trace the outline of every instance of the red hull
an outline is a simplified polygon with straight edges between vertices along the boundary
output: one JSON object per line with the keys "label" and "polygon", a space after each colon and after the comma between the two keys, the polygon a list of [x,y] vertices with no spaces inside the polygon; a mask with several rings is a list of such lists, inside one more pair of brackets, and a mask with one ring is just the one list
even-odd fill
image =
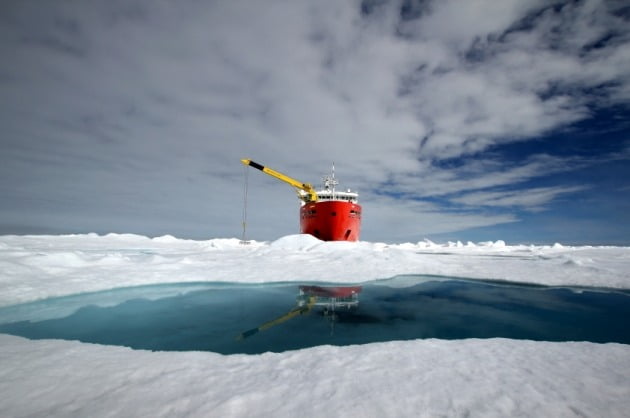
{"label": "red hull", "polygon": [[301,233],[310,234],[324,241],[356,241],[359,239],[361,222],[361,206],[355,203],[345,201],[331,200],[304,204],[300,209],[300,219]]}

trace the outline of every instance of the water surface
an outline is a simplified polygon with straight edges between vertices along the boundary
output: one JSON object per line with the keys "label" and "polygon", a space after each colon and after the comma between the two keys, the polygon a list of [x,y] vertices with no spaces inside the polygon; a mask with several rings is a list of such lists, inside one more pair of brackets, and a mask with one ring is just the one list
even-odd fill
{"label": "water surface", "polygon": [[[363,283],[358,304],[355,308],[307,306],[287,319],[282,317],[298,307],[299,285],[316,283],[287,283],[254,285],[229,283],[199,283],[144,286],[56,298],[0,309],[0,332],[34,339],[55,338],[152,350],[201,350],[227,354],[277,352],[327,344],[336,345],[362,344],[383,341],[431,338],[450,339],[499,337],[548,341],[581,341],[630,343],[630,332],[626,322],[630,315],[630,292],[605,289],[556,288],[423,276],[399,276],[392,279]],[[279,320],[267,329],[258,328],[275,319]]]}

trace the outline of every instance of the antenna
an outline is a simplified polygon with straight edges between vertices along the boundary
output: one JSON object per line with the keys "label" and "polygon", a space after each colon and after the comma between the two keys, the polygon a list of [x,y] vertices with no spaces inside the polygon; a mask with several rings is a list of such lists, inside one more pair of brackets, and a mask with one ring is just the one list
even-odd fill
{"label": "antenna", "polygon": [[332,168],[332,173],[323,177],[324,186],[326,190],[330,190],[332,193],[332,197],[334,200],[335,196],[335,186],[339,184],[339,183],[335,178],[334,167],[334,163],[333,161]]}
{"label": "antenna", "polygon": [[331,180],[332,188],[332,198],[335,199],[335,187],[338,183],[335,179],[335,173],[334,160],[332,163],[332,176]]}

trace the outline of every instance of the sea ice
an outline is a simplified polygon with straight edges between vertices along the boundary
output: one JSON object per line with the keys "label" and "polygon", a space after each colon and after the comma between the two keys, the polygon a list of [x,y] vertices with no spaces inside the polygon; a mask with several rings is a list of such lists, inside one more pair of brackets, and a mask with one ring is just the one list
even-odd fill
{"label": "sea ice", "polygon": [[[500,339],[419,340],[341,347],[323,346],[277,354],[227,356],[201,352],[151,352],[57,340],[30,340],[0,334],[0,416],[272,416],[276,417],[315,416],[577,416],[626,417],[630,406],[630,345],[578,342],[558,343]],[[92,234],[65,236],[0,236],[0,307],[57,296],[146,284],[222,281],[258,283],[290,281],[360,282],[403,274],[418,274],[561,285],[630,288],[630,247],[511,246],[502,242],[448,246],[425,241],[414,244],[356,243],[339,245],[314,241],[302,236],[286,236],[275,242],[253,242],[245,247],[233,239],[198,241],[111,234],[104,236]]]}

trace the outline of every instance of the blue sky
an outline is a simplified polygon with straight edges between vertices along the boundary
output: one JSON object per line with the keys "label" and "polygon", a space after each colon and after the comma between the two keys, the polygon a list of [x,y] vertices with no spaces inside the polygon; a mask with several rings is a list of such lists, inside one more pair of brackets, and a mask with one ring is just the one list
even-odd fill
{"label": "blue sky", "polygon": [[[0,234],[133,233],[193,238],[240,237],[245,171],[239,160],[247,157],[307,182],[318,183],[334,161],[342,186],[358,190],[364,210],[362,240],[393,242],[432,240],[482,241],[502,239],[509,243],[630,244],[630,11],[623,1],[346,1],[198,1],[100,0],[66,1],[4,0],[0,5],[0,229]],[[248,238],[268,241],[298,231],[298,201],[290,187],[255,171],[249,173]]]}

